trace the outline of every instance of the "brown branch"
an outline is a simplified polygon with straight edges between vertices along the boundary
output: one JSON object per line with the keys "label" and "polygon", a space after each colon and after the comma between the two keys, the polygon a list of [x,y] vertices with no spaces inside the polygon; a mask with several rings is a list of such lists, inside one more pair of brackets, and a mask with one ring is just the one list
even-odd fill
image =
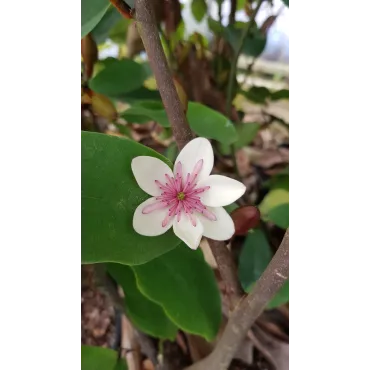
{"label": "brown branch", "polygon": [[154,16],[154,9],[152,1],[144,0],[135,0],[136,24],[144,45],[149,61],[151,67],[153,71],[162,100],[172,128],[175,139],[180,150],[194,137],[186,118],[184,111],[176,90],[173,80],[160,40],[156,23]]}
{"label": "brown branch", "polygon": [[244,297],[232,313],[224,331],[213,352],[209,356],[187,368],[186,370],[201,370],[205,369],[220,370],[226,370],[243,340],[254,322],[263,311],[266,306],[287,280],[289,273],[289,230],[288,228],[277,252],[249,295]]}
{"label": "brown branch", "polygon": [[[135,7],[137,26],[147,53],[149,61],[155,77],[173,132],[177,145],[180,150],[194,137],[191,130],[183,110],[183,107],[178,96],[160,40],[154,17],[154,11],[152,1],[148,0],[135,0]],[[224,242],[220,242],[208,239],[209,244],[218,265],[221,276],[225,284],[233,307],[241,297],[243,292],[239,282],[234,262],[231,255]]]}

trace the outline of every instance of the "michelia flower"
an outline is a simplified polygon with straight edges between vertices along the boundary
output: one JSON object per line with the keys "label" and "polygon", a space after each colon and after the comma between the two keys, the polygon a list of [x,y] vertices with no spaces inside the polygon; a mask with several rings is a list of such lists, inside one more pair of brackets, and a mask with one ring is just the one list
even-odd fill
{"label": "michelia flower", "polygon": [[247,188],[240,182],[222,175],[210,175],[214,162],[213,150],[209,140],[202,138],[196,138],[188,143],[180,152],[175,162],[173,172],[168,165],[156,158],[148,156],[140,156],[133,159],[131,165],[134,176],[140,188],[153,197],[140,204],[135,211],[133,219],[133,228],[137,233],[147,236],[157,236],[163,234],[172,227],[176,235],[192,249],[197,249],[203,235],[215,240],[227,240],[231,238],[235,230],[233,220],[222,207],[230,204],[242,196]]}

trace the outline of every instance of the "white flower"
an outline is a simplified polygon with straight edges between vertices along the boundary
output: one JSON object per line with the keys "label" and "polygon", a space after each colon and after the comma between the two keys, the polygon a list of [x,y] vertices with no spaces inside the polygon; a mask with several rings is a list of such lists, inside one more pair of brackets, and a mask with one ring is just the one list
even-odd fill
{"label": "white flower", "polygon": [[137,233],[147,236],[157,236],[163,234],[172,227],[176,235],[192,249],[196,249],[199,245],[202,235],[215,240],[227,240],[231,238],[235,231],[233,222],[230,216],[222,207],[230,204],[242,196],[247,188],[240,182],[222,175],[210,175],[214,162],[213,150],[209,140],[202,138],[196,138],[187,144],[179,154],[175,162],[173,173],[169,166],[157,158],[146,156],[140,156],[133,159],[131,165],[134,176],[141,189],[152,196],[137,207],[133,219],[133,228]]}

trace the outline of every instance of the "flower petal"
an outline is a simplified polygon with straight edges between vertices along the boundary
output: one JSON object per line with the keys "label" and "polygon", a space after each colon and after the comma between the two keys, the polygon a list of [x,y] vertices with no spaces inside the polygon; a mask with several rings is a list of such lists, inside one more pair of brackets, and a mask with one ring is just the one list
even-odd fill
{"label": "flower petal", "polygon": [[203,181],[198,183],[198,187],[210,186],[211,188],[200,194],[198,194],[201,199],[201,201],[204,205],[212,207],[218,207],[225,206],[230,204],[239,198],[245,193],[246,189],[244,184],[236,180],[229,178],[225,176],[217,175],[212,175]]}
{"label": "flower petal", "polygon": [[202,224],[204,229],[203,234],[206,237],[210,238],[214,240],[219,240],[221,241],[230,239],[234,235],[235,229],[234,223],[232,219],[225,209],[221,207],[207,207],[209,211],[215,215],[217,219],[216,221],[212,221],[200,214],[198,215],[199,219]]}
{"label": "flower petal", "polygon": [[172,177],[173,175],[172,171],[169,166],[162,161],[154,157],[148,156],[138,156],[133,159],[131,163],[131,167],[135,178],[140,188],[150,195],[157,196],[161,194],[161,191],[159,187],[155,182],[155,180],[164,181],[165,179],[165,175],[167,174]]}
{"label": "flower petal", "polygon": [[203,230],[203,226],[197,217],[198,216],[193,215],[196,221],[196,226],[193,226],[190,220],[186,215],[182,214],[182,217],[178,223],[177,218],[173,223],[174,234],[178,237],[192,249],[194,250],[198,248],[200,241],[202,237]]}
{"label": "flower petal", "polygon": [[191,141],[182,149],[177,158],[175,164],[176,169],[176,164],[180,161],[182,165],[183,177],[184,180],[189,172],[191,174],[195,166],[199,160],[203,159],[203,165],[201,170],[198,175],[196,183],[207,178],[211,172],[214,164],[214,157],[213,150],[211,144],[207,139],[203,138],[196,138]]}
{"label": "flower petal", "polygon": [[142,213],[144,207],[145,207],[158,201],[153,197],[145,201],[138,206],[134,213],[133,220],[133,227],[136,232],[142,235],[147,236],[156,236],[164,234],[172,225],[174,217],[172,217],[164,228],[162,225],[162,222],[166,217],[168,213],[168,208],[158,209],[146,214]]}

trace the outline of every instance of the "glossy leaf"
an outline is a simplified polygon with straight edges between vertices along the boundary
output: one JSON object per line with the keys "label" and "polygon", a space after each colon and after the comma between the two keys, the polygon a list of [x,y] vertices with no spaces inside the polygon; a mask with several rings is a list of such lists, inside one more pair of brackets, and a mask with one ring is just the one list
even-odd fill
{"label": "glossy leaf", "polygon": [[128,368],[125,359],[119,359],[116,351],[107,348],[83,345],[81,348],[81,370],[127,370]]}
{"label": "glossy leaf", "polygon": [[134,273],[131,267],[120,264],[116,264],[108,263],[107,268],[108,272],[113,278],[123,289],[125,296],[125,312],[133,324],[139,329],[149,335],[160,338],[173,340],[175,337],[177,332],[177,328],[171,320],[167,316],[161,306],[150,300],[139,291]]}
{"label": "glossy leaf", "polygon": [[234,144],[236,149],[239,149],[252,143],[258,133],[258,132],[261,127],[260,123],[256,123],[250,122],[252,123],[244,123],[237,126],[236,129],[238,135],[238,139]]}
{"label": "glossy leaf", "polygon": [[214,139],[225,144],[230,144],[236,141],[238,137],[236,130],[232,122],[226,117],[220,113],[202,104],[193,102],[189,102],[187,116],[191,129],[199,136],[211,139]]}
{"label": "glossy leaf", "polygon": [[207,4],[205,0],[192,0],[191,7],[192,13],[194,17],[197,22],[201,22],[205,15],[206,15],[207,9]]}
{"label": "glossy leaf", "polygon": [[148,297],[162,306],[166,313],[176,325],[184,331],[202,336],[208,340],[215,338],[221,324],[221,304],[220,295],[213,271],[205,261],[201,250],[191,251],[185,244],[181,243],[176,249],[143,265],[133,267],[136,276],[139,289]]}
{"label": "glossy leaf", "polygon": [[89,82],[89,87],[94,91],[110,97],[113,97],[133,91],[141,87],[146,78],[146,74],[145,71],[141,65],[129,59],[124,59],[117,62],[110,63]]}
{"label": "glossy leaf", "polygon": [[249,232],[244,242],[239,260],[238,274],[242,285],[245,290],[260,277],[263,272],[269,263],[273,255],[268,241],[264,233],[261,229],[256,229]]}
{"label": "glossy leaf", "polygon": [[81,0],[81,39],[85,36],[94,29],[94,28],[100,21],[108,9],[110,5],[109,1],[105,0]]}
{"label": "glossy leaf", "polygon": [[82,132],[82,213],[81,217],[82,227],[82,263],[115,262],[131,265],[145,263],[175,248],[180,242],[171,230],[163,235],[156,237],[147,237],[137,234],[132,227],[133,214],[137,206],[150,197],[137,185],[131,169],[131,162],[133,158],[141,155],[154,156],[171,165],[167,159],[156,152],[131,140],[97,133]]}

